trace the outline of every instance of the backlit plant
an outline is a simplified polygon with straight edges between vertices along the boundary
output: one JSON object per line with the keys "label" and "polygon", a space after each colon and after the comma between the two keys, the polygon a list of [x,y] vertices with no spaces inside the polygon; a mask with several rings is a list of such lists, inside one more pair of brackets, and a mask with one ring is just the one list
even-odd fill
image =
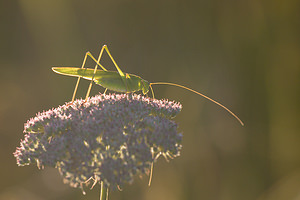
{"label": "backlit plant", "polygon": [[17,164],[20,166],[28,165],[35,162],[39,168],[44,168],[45,166],[56,167],[66,183],[73,187],[77,187],[82,188],[92,180],[96,183],[99,182],[103,188],[109,188],[113,189],[122,187],[126,183],[132,183],[133,179],[135,175],[149,174],[152,163],[161,155],[167,158],[173,158],[179,155],[181,147],[182,134],[178,133],[177,128],[177,124],[172,120],[180,111],[182,107],[181,104],[170,101],[153,99],[143,96],[135,94],[113,94],[107,95],[103,94],[83,100],[76,100],[72,103],[67,103],[63,106],[39,113],[34,117],[27,121],[24,127],[24,137],[14,154],[17,160]]}

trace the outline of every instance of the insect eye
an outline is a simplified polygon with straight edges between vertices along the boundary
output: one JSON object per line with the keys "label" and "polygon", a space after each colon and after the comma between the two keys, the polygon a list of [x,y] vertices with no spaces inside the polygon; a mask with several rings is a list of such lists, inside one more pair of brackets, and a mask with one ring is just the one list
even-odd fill
{"label": "insect eye", "polygon": [[144,80],[141,80],[142,90],[143,94],[147,94],[149,90],[149,82]]}

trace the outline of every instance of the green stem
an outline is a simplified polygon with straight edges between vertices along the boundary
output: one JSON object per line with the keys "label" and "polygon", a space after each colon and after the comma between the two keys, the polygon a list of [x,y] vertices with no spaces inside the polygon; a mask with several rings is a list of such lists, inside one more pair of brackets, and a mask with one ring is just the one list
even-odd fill
{"label": "green stem", "polygon": [[101,181],[101,187],[100,196],[100,200],[108,200],[108,196],[109,188],[105,187],[103,183],[103,181]]}

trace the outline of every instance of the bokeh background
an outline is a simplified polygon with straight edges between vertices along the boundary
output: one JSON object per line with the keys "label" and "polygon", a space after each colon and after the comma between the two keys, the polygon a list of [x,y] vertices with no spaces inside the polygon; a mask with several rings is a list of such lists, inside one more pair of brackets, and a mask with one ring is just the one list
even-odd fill
{"label": "bokeh background", "polygon": [[[147,186],[148,177],[138,178],[132,185],[128,185],[121,191],[110,192],[110,200],[148,200],[152,199],[195,200],[300,200],[300,13],[300,0],[275,0],[271,1],[251,0],[201,0],[197,1],[163,0],[145,1],[141,0],[81,1],[64,0],[60,1],[30,0],[8,1],[0,0],[0,68],[0,94],[0,154],[1,158],[0,173],[0,200],[14,200],[99,199],[99,185],[83,196],[80,190],[64,185],[56,169],[47,168],[39,171],[36,166],[17,167],[15,159],[12,154],[23,137],[23,126],[26,121],[40,111],[56,107],[71,99],[76,79],[55,74],[51,70],[51,66],[81,66],[85,52],[90,51],[97,57],[102,45],[107,44],[116,61],[124,72],[136,74],[151,82],[164,81],[182,84],[204,93],[232,109],[245,123],[244,128],[229,114],[216,105],[190,92],[170,86],[154,86],[156,97],[180,101],[183,105],[183,110],[176,119],[179,124],[180,131],[184,132],[183,150],[181,156],[167,163],[162,157],[155,165],[152,187]],[[88,83],[82,80],[77,97],[84,97]],[[102,62],[107,68],[115,70],[108,57],[104,55]],[[104,90],[99,86],[93,86],[93,95]],[[89,60],[88,66],[93,67],[94,63]]]}

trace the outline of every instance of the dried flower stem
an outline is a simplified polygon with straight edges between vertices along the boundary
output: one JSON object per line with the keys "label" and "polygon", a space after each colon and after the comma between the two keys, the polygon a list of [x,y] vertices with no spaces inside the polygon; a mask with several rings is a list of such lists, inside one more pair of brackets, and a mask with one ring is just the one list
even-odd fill
{"label": "dried flower stem", "polygon": [[108,198],[109,188],[105,186],[104,185],[102,181],[101,180],[101,184],[99,185],[101,185],[100,196],[100,200],[108,200]]}

